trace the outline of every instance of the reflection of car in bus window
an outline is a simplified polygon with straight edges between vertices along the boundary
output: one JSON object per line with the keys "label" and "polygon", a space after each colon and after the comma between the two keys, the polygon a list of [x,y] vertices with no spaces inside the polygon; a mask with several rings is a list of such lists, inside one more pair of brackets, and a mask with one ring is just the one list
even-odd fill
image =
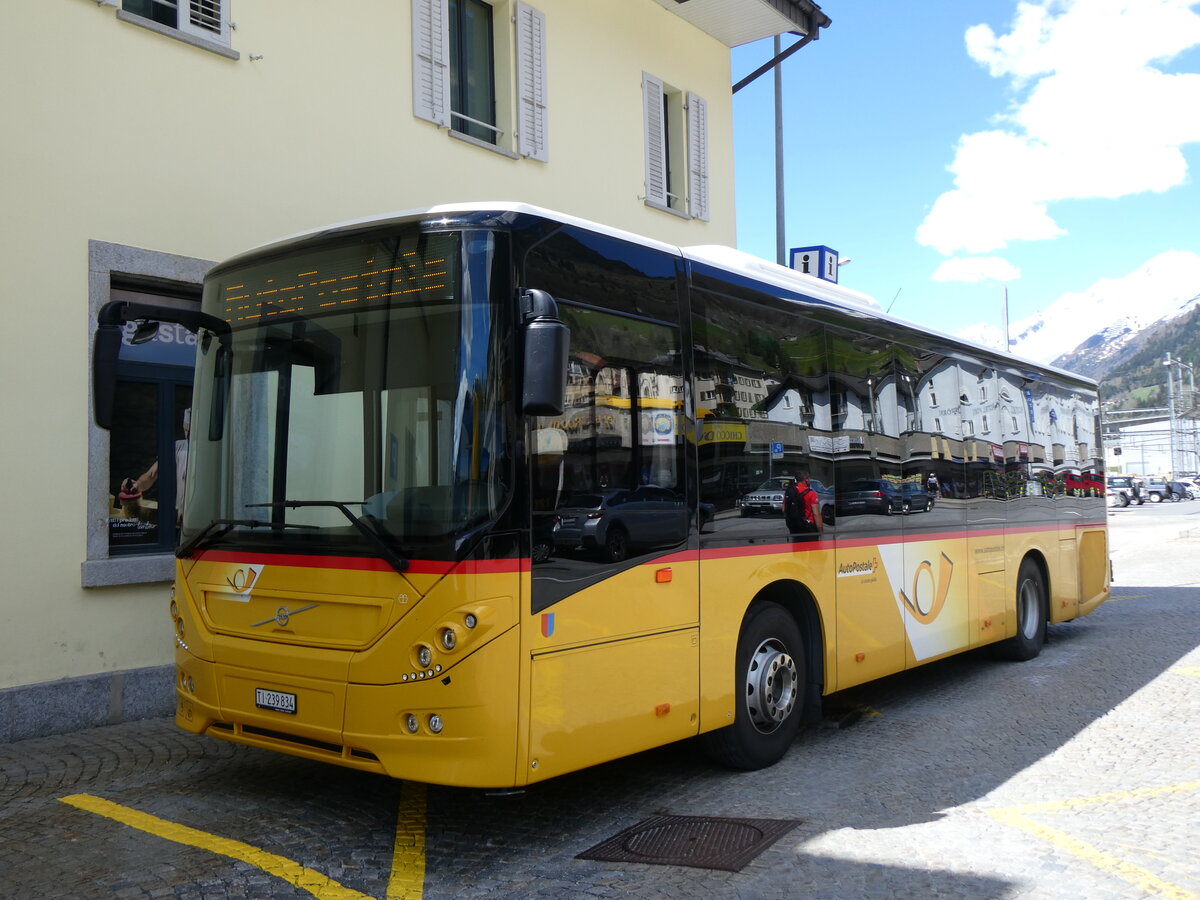
{"label": "reflection of car in bus window", "polygon": [[[777,515],[782,517],[784,513],[784,499],[786,491],[794,484],[795,478],[788,476],[780,476],[766,480],[752,491],[745,494],[738,500],[738,506],[741,516],[745,517],[760,514]],[[834,492],[818,479],[810,478],[809,487],[818,494],[822,518],[827,524],[833,522],[834,510]]]}
{"label": "reflection of car in bus window", "polygon": [[849,482],[836,493],[836,510],[839,515],[872,514],[891,515],[904,510],[904,499],[899,487],[884,479],[860,479]]}
{"label": "reflection of car in bus window", "polygon": [[920,485],[913,483],[906,483],[901,486],[904,513],[919,511],[927,511],[932,509],[934,505],[934,497],[923,489]]}
{"label": "reflection of car in bus window", "polygon": [[554,536],[555,546],[565,549],[583,548],[601,551],[608,560],[615,562],[625,559],[634,548],[669,545],[682,542],[686,538],[689,516],[682,497],[670,490],[652,485],[644,485],[631,490],[620,490],[569,497],[557,511],[559,524]]}

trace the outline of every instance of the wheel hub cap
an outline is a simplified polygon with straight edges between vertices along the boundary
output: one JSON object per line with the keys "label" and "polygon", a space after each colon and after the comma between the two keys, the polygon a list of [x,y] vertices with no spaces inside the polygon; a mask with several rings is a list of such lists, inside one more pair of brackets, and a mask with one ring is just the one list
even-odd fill
{"label": "wheel hub cap", "polygon": [[769,639],[762,642],[751,657],[747,673],[746,690],[747,710],[756,729],[762,733],[769,733],[777,729],[790,715],[796,703],[799,682],[797,669],[793,659],[776,639]]}

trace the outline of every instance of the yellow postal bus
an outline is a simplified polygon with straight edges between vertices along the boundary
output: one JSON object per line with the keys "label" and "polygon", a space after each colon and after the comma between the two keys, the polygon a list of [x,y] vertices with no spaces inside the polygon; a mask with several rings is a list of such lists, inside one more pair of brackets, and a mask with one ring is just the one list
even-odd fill
{"label": "yellow postal bus", "polygon": [[[95,353],[97,422],[111,418],[111,366],[123,321],[180,321],[199,332],[190,448],[172,613],[177,656],[177,724],[185,730],[406,779],[461,786],[516,787],[695,735],[719,761],[747,769],[775,763],[828,693],[986,644],[1020,660],[1038,655],[1048,625],[1092,612],[1110,593],[1096,384],[891,319],[863,295],[723,248],[678,248],[518,203],[446,206],[334,227],[237,256],[210,271],[198,311],[113,303],[102,312]],[[785,499],[797,479],[818,495],[819,527],[792,533]]]}

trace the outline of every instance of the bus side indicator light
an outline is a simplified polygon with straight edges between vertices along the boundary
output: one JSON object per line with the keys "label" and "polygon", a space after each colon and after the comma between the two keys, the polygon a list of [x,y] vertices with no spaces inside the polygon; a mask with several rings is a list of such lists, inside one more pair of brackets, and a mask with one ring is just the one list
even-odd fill
{"label": "bus side indicator light", "polygon": [[864,662],[866,654],[863,652],[859,652],[855,654],[855,662]]}
{"label": "bus side indicator light", "polygon": [[670,703],[664,703],[658,705],[655,710],[656,717],[662,717],[670,713],[671,707]]}
{"label": "bus side indicator light", "polygon": [[655,581],[660,584],[672,582],[673,576],[673,571],[670,567],[657,570],[655,574]]}

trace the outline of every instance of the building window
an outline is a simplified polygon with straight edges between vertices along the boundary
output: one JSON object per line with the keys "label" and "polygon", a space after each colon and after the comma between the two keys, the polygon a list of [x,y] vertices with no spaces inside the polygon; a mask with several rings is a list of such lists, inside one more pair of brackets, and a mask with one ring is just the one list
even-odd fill
{"label": "building window", "polygon": [[451,128],[493,145],[497,140],[494,47],[492,7],[481,0],[448,0],[450,38],[449,47],[450,62]]}
{"label": "building window", "polygon": [[[547,161],[545,15],[524,3],[506,0],[412,0],[414,115],[448,129],[453,135],[486,145],[510,155],[516,154]],[[502,26],[511,20],[512,28]]]}
{"label": "building window", "polygon": [[228,12],[228,0],[121,0],[121,11],[133,19],[146,23],[155,30],[174,32],[200,42],[214,42],[228,47],[230,41],[230,24]]}
{"label": "building window", "polygon": [[709,217],[708,145],[707,138],[707,104],[700,96],[671,87],[655,76],[643,72],[642,84],[644,107],[646,177],[645,184],[645,202],[652,207],[707,221]]}

